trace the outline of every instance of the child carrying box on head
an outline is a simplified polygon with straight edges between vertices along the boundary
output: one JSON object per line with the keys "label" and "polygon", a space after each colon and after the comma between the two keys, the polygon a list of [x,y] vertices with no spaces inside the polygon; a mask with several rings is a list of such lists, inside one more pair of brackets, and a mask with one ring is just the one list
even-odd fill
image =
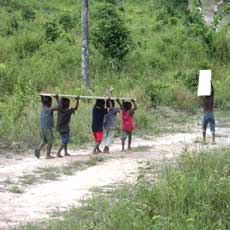
{"label": "child carrying box on head", "polygon": [[120,109],[116,108],[115,109],[115,104],[114,100],[109,99],[106,101],[106,105],[108,109],[108,113],[105,115],[104,126],[104,137],[103,141],[104,145],[104,149],[103,152],[105,153],[109,153],[109,148],[111,144],[115,133],[116,121],[116,116],[120,111]]}
{"label": "child carrying box on head", "polygon": [[[121,108],[121,135],[122,147],[122,151],[125,151],[125,141],[128,136],[128,149],[131,149],[132,135],[132,133],[134,129],[134,122],[133,118],[134,114],[137,109],[137,108],[136,104],[134,100],[131,100],[131,102],[127,101],[124,101],[121,105],[118,99],[118,102]],[[133,103],[133,107],[132,105]]]}
{"label": "child carrying box on head", "polygon": [[212,82],[211,84],[211,95],[209,96],[204,96],[203,101],[203,116],[202,127],[203,141],[205,144],[206,138],[206,132],[208,123],[210,124],[210,128],[212,135],[212,144],[215,144],[215,119],[213,110],[214,104],[214,88]]}
{"label": "child carrying box on head", "polygon": [[57,109],[51,107],[52,103],[52,98],[48,96],[41,96],[41,103],[42,103],[40,115],[40,134],[41,142],[39,146],[35,150],[35,156],[38,158],[40,158],[40,152],[43,147],[47,144],[47,149],[46,158],[48,159],[55,158],[51,156],[51,152],[53,141],[54,143],[53,126],[53,111]]}
{"label": "child carrying box on head", "polygon": [[104,108],[105,106],[105,100],[99,99],[97,99],[92,111],[92,130],[94,137],[95,141],[95,145],[93,150],[93,154],[101,153],[101,151],[99,147],[102,141],[103,137],[103,127],[104,117],[107,113],[108,112],[106,108]]}
{"label": "child carrying box on head", "polygon": [[57,157],[61,158],[62,157],[61,152],[64,148],[64,155],[66,156],[70,156],[70,155],[67,150],[67,146],[70,140],[70,129],[69,125],[71,118],[71,117],[78,108],[79,104],[79,97],[76,98],[76,104],[74,108],[70,108],[70,100],[67,98],[62,98],[57,95],[56,98],[58,102],[58,106],[57,111],[58,109],[57,124],[57,130],[60,134],[61,138],[61,145],[57,153]]}

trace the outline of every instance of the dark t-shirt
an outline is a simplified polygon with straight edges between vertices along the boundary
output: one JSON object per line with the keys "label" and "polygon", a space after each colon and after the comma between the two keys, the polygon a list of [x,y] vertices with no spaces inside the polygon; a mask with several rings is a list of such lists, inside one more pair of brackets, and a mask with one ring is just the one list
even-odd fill
{"label": "dark t-shirt", "polygon": [[71,117],[71,116],[75,111],[75,109],[71,108],[70,108],[63,110],[64,109],[60,109],[58,110],[57,123],[57,131],[59,131],[61,133],[69,132],[70,130],[69,125]]}
{"label": "dark t-shirt", "polygon": [[92,130],[93,132],[98,131],[102,131],[103,129],[104,116],[108,113],[107,109],[103,108],[101,108],[94,106],[92,112]]}
{"label": "dark t-shirt", "polygon": [[203,100],[203,106],[204,112],[213,112],[214,102],[214,89],[212,85],[211,95],[209,96],[205,96]]}

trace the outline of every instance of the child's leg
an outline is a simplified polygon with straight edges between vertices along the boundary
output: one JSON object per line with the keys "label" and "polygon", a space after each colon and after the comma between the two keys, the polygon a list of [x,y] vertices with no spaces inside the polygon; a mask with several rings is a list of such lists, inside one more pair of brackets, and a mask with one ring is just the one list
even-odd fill
{"label": "child's leg", "polygon": [[210,128],[212,135],[212,144],[215,144],[215,120],[214,115],[212,112],[210,119]]}
{"label": "child's leg", "polygon": [[70,154],[68,152],[67,148],[67,144],[64,145],[65,156],[70,156]]}
{"label": "child's leg", "polygon": [[108,148],[111,144],[113,140],[115,133],[116,132],[112,129],[110,129],[108,133],[108,135],[107,140],[108,138],[107,143]]}
{"label": "child's leg", "polygon": [[40,152],[41,150],[45,145],[46,144],[41,142],[39,146],[37,146],[39,147],[35,149],[35,156],[38,158],[40,158]]}
{"label": "child's leg", "polygon": [[132,136],[132,132],[129,132],[128,135],[128,149],[131,149]]}
{"label": "child's leg", "polygon": [[202,131],[203,141],[205,144],[206,138],[206,131],[208,123],[208,114],[204,113],[203,117],[202,126]]}
{"label": "child's leg", "polygon": [[40,132],[40,142],[39,146],[35,149],[35,156],[38,158],[40,158],[40,152],[41,150],[45,145],[47,143],[45,130],[41,129]]}
{"label": "child's leg", "polygon": [[55,158],[51,156],[51,152],[53,141],[54,143],[54,138],[53,134],[52,129],[50,129],[46,131],[47,146],[47,153],[46,158],[48,159]]}
{"label": "child's leg", "polygon": [[61,144],[60,148],[58,150],[57,155],[56,153],[57,157],[61,158],[62,157],[61,152],[64,148],[64,144]]}
{"label": "child's leg", "polygon": [[103,137],[103,131],[97,131],[93,132],[95,140],[95,146],[93,150],[93,152],[94,154],[99,153],[101,153],[102,152],[99,147],[102,141]]}
{"label": "child's leg", "polygon": [[109,148],[112,142],[115,132],[113,129],[109,129],[108,131],[107,129],[107,134],[106,139],[107,137],[105,145],[104,152],[109,153]]}
{"label": "child's leg", "polygon": [[106,153],[107,152],[108,144],[108,140],[109,130],[107,129],[105,129],[104,132],[103,142],[104,146],[103,153]]}
{"label": "child's leg", "polygon": [[204,130],[202,131],[203,139],[204,144],[206,141],[206,131]]}
{"label": "child's leg", "polygon": [[47,153],[46,157],[47,159],[51,159],[55,157],[51,156],[51,154],[52,144],[47,144]]}
{"label": "child's leg", "polygon": [[121,138],[122,146],[122,152],[126,151],[125,150],[125,142],[126,138]]}
{"label": "child's leg", "polygon": [[99,142],[97,142],[97,146],[96,151],[97,149],[98,153],[101,153],[102,152],[99,147],[101,143],[101,141]]}
{"label": "child's leg", "polygon": [[127,132],[123,130],[121,132],[121,136],[122,148],[122,152],[125,151],[125,141],[127,137]]}
{"label": "child's leg", "polygon": [[101,151],[99,148],[99,147],[101,143],[102,142],[97,142],[96,140],[95,145],[93,151],[94,154],[100,153]]}

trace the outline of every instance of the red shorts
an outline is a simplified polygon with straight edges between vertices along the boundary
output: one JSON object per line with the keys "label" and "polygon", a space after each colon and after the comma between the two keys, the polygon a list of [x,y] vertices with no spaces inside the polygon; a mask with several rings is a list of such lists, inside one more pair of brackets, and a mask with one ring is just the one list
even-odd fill
{"label": "red shorts", "polygon": [[103,138],[103,131],[96,131],[94,132],[93,133],[94,137],[96,142],[101,142]]}

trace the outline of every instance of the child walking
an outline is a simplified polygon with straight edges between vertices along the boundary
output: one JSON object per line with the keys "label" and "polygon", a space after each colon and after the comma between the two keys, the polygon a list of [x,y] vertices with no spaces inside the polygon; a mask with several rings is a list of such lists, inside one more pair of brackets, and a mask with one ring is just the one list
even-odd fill
{"label": "child walking", "polygon": [[125,151],[125,143],[127,136],[128,138],[128,150],[131,149],[132,135],[132,133],[134,129],[134,122],[133,118],[134,114],[137,109],[137,107],[135,102],[132,98],[131,102],[128,101],[124,101],[121,106],[119,99],[118,102],[121,108],[121,137],[122,147],[122,151]]}
{"label": "child walking", "polygon": [[52,103],[52,98],[48,96],[41,96],[41,103],[42,103],[40,115],[40,134],[41,142],[39,146],[35,150],[35,156],[38,158],[40,158],[40,152],[43,147],[47,144],[47,149],[46,158],[48,159],[52,159],[51,153],[52,145],[54,141],[53,128],[53,111],[57,109],[51,107]]}
{"label": "child walking", "polygon": [[208,123],[210,124],[210,128],[212,135],[212,144],[215,144],[215,120],[213,106],[214,108],[214,88],[212,82],[211,84],[211,95],[209,96],[205,96],[203,100],[203,114],[202,129],[203,141],[205,144],[206,140],[206,131]]}
{"label": "child walking", "polygon": [[95,104],[92,110],[92,130],[94,137],[95,141],[95,145],[93,150],[93,154],[101,153],[102,152],[99,147],[102,141],[103,135],[103,127],[104,117],[107,113],[108,112],[106,108],[104,108],[105,106],[105,100],[99,99],[97,99]]}
{"label": "child walking", "polygon": [[115,109],[115,104],[114,100],[108,99],[106,102],[106,107],[108,108],[108,112],[105,116],[104,125],[104,138],[103,140],[104,144],[104,148],[103,152],[105,153],[109,153],[109,148],[111,144],[115,133],[116,121],[116,116],[120,111],[120,109],[116,108]]}
{"label": "child walking", "polygon": [[58,102],[58,106],[57,111],[58,109],[57,124],[57,130],[59,133],[61,137],[61,145],[57,153],[57,157],[62,158],[61,152],[64,148],[64,155],[66,156],[70,156],[70,155],[67,150],[67,146],[70,140],[70,129],[69,125],[71,118],[71,117],[78,108],[79,104],[79,97],[76,98],[76,104],[74,108],[70,108],[70,100],[67,98],[62,98],[57,95],[56,98]]}

